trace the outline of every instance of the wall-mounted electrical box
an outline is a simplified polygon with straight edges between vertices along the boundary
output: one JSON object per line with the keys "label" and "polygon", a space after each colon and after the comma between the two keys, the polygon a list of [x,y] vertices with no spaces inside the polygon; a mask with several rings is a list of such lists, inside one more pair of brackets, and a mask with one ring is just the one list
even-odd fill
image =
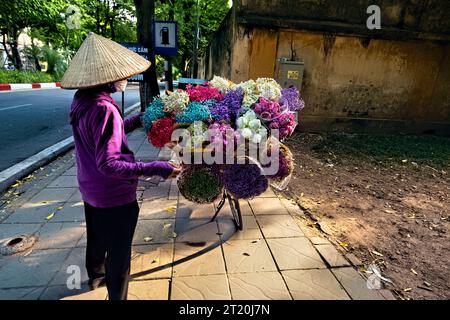
{"label": "wall-mounted electrical box", "polygon": [[277,81],[283,88],[287,88],[291,86],[295,86],[300,92],[301,90],[304,71],[304,61],[289,61],[284,58],[281,58],[278,63]]}

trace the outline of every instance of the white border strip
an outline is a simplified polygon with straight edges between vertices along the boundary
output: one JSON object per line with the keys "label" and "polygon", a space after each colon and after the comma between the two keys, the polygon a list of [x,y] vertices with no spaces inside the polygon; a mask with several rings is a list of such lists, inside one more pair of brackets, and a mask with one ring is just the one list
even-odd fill
{"label": "white border strip", "polygon": [[58,88],[57,84],[55,83],[39,83],[41,87],[41,89],[46,88]]}
{"label": "white border strip", "polygon": [[32,84],[10,84],[11,88],[11,90],[9,91],[20,90],[32,89]]}

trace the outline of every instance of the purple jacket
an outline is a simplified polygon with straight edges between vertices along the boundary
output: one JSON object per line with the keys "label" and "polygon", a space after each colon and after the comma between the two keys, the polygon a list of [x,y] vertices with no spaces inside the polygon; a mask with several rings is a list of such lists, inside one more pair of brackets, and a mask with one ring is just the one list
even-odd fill
{"label": "purple jacket", "polygon": [[125,134],[141,126],[139,115],[127,119],[123,121],[119,107],[107,90],[80,90],[75,93],[70,115],[76,151],[77,175],[80,191],[84,201],[95,207],[104,208],[127,204],[136,200],[136,192],[139,176],[143,175],[148,176],[158,175],[165,179],[171,174],[173,169],[167,162],[157,161],[149,163],[136,162],[133,153],[128,146]]}

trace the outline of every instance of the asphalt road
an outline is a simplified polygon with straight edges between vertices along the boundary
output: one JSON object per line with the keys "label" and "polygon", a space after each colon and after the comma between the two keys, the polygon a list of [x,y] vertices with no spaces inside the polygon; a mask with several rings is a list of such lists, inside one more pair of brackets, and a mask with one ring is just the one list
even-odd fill
{"label": "asphalt road", "polygon": [[[0,93],[0,171],[5,169],[72,135],[71,128],[69,122],[69,115],[70,107],[75,91],[71,90],[53,89],[47,90],[39,90],[15,92],[6,92]],[[131,106],[139,101],[139,94],[138,87],[133,86],[129,86],[125,93],[125,107]],[[121,106],[121,93],[112,95]]]}

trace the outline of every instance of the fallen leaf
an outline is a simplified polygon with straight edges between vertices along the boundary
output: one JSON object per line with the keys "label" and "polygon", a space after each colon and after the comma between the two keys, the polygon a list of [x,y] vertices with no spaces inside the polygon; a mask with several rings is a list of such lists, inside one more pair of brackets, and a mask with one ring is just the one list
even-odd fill
{"label": "fallen leaf", "polygon": [[62,208],[63,210],[63,206],[58,207],[54,212],[52,212],[48,217],[47,215],[46,220],[49,220],[53,218],[57,212],[61,210]]}
{"label": "fallen leaf", "polygon": [[415,275],[419,275],[418,274],[415,270],[411,268],[411,270],[410,268],[411,272]]}
{"label": "fallen leaf", "polygon": [[407,288],[403,289],[404,292],[408,292],[412,291],[412,288]]}
{"label": "fallen leaf", "polygon": [[391,284],[393,284],[393,282],[389,279],[383,276],[382,275],[380,269],[376,266],[369,266],[369,270],[368,268],[367,273],[372,273],[381,280]]}
{"label": "fallen leaf", "polygon": [[163,226],[164,229],[167,229],[171,227],[171,224],[169,223],[165,224]]}
{"label": "fallen leaf", "polygon": [[350,245],[347,243],[341,243],[339,244],[343,247],[347,247]]}
{"label": "fallen leaf", "polygon": [[177,235],[174,231],[173,233],[173,238],[176,238],[177,236]]}
{"label": "fallen leaf", "polygon": [[55,212],[53,212],[45,218],[47,219],[45,220],[50,220],[51,219],[55,216]]}
{"label": "fallen leaf", "polygon": [[378,256],[383,257],[383,254],[377,251],[373,250],[372,252],[373,254]]}
{"label": "fallen leaf", "polygon": [[174,213],[176,210],[176,206],[172,206],[167,208],[164,210],[168,213]]}
{"label": "fallen leaf", "polygon": [[420,286],[416,286],[419,288],[427,291],[433,291],[433,289],[428,287],[422,286],[418,285]]}
{"label": "fallen leaf", "polygon": [[148,236],[146,238],[145,236],[143,240],[146,242],[149,242],[153,240],[153,238]]}

